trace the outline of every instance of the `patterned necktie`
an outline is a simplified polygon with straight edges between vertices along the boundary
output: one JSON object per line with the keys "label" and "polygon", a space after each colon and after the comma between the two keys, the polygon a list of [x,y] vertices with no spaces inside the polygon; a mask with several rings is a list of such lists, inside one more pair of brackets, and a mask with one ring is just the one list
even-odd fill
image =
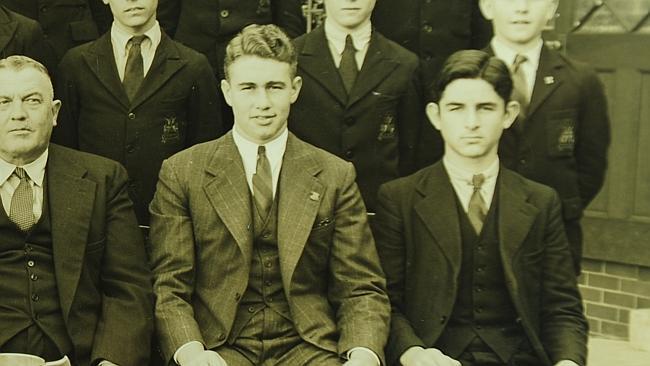
{"label": "patterned necktie", "polygon": [[35,217],[33,211],[33,190],[30,184],[28,176],[23,168],[16,167],[14,174],[20,179],[20,183],[15,190],[11,200],[10,212],[9,219],[13,222],[24,232],[28,231],[35,223]]}
{"label": "patterned necktie", "polygon": [[144,35],[132,37],[128,42],[129,47],[123,81],[123,86],[128,97],[132,101],[144,78],[144,69],[143,60],[141,52],[141,43],[148,37]]}
{"label": "patterned necktie", "polygon": [[520,111],[519,115],[523,118],[525,118],[529,102],[528,91],[528,84],[526,80],[525,73],[522,64],[526,62],[527,58],[523,55],[517,54],[514,61],[512,65],[513,91],[512,95],[512,99],[517,101],[520,105]]}
{"label": "patterned necktie", "polygon": [[485,202],[481,196],[480,189],[485,180],[484,174],[479,174],[472,177],[473,192],[469,202],[468,211],[468,217],[476,233],[480,234],[487,211]]}
{"label": "patterned necktie", "polygon": [[252,183],[253,181],[253,193],[256,207],[260,216],[264,219],[268,216],[273,199],[272,180],[271,167],[265,153],[265,146],[259,146],[258,151],[256,168],[256,172],[253,176]]}
{"label": "patterned necktie", "polygon": [[346,39],[345,46],[339,67],[339,73],[344,85],[347,92],[349,94],[356,80],[359,71],[357,65],[355,56],[356,52],[352,39],[351,35],[347,34]]}

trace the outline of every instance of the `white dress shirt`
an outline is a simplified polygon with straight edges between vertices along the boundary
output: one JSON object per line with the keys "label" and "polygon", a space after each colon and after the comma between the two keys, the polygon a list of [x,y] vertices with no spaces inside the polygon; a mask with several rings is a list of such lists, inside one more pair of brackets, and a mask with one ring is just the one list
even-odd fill
{"label": "white dress shirt", "polygon": [[[129,49],[131,48],[128,42],[134,35],[127,32],[120,28],[113,22],[111,29],[111,41],[113,48],[113,52],[120,80],[123,81]],[[161,40],[161,29],[157,20],[154,25],[143,34],[147,36],[143,41],[141,45],[141,52],[143,59],[143,63],[144,77],[151,67],[156,50]]]}
{"label": "white dress shirt", "polygon": [[527,89],[527,99],[530,100],[532,95],[533,90],[543,44],[541,37],[535,45],[524,52],[519,52],[509,47],[497,37],[493,37],[491,44],[492,49],[494,52],[495,56],[502,60],[512,69],[515,58],[519,53],[528,59],[520,66],[523,70],[525,77]]}
{"label": "white dress shirt", "polygon": [[442,163],[450,178],[451,183],[458,197],[465,212],[468,212],[470,199],[474,191],[472,181],[473,174],[484,174],[485,180],[480,189],[480,193],[486,205],[486,209],[489,210],[494,194],[497,178],[499,171],[499,161],[498,156],[495,160],[485,171],[476,173],[471,172],[453,164],[446,156],[443,156]]}
{"label": "white dress shirt", "polygon": [[[253,194],[253,176],[256,172],[258,149],[259,145],[248,140],[238,132],[237,127],[232,128],[234,142],[240,154],[246,175],[246,179],[250,189]],[[266,155],[271,168],[272,178],[272,187],[274,198],[276,191],[283,158],[286,147],[288,136],[288,129],[285,128],[281,135],[264,145],[266,149]]]}
{"label": "white dress shirt", "polygon": [[[29,183],[32,188],[33,194],[33,211],[36,223],[40,219],[43,207],[43,199],[44,195],[43,186],[46,165],[48,157],[48,150],[46,149],[37,159],[30,163],[22,166],[29,178]],[[20,182],[19,178],[13,173],[17,166],[0,159],[0,190],[3,206],[8,217],[10,213],[11,201],[14,193]]]}
{"label": "white dress shirt", "polygon": [[370,20],[369,20],[354,31],[353,32],[349,32],[338,25],[328,17],[325,21],[324,30],[335,65],[338,69],[342,58],[342,54],[345,48],[346,38],[349,33],[351,35],[356,51],[355,58],[358,69],[361,69],[368,50],[370,40],[372,32],[372,28]]}

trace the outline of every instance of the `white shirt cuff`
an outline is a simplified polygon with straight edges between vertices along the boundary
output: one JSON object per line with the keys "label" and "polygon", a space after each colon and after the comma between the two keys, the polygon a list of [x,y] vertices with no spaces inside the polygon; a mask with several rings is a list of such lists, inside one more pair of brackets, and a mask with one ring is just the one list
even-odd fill
{"label": "white shirt cuff", "polygon": [[381,362],[379,358],[375,352],[368,348],[364,347],[355,347],[351,349],[346,353],[346,358],[350,360],[351,353],[358,350],[367,352],[371,354],[375,360],[376,361],[376,365],[380,366]]}

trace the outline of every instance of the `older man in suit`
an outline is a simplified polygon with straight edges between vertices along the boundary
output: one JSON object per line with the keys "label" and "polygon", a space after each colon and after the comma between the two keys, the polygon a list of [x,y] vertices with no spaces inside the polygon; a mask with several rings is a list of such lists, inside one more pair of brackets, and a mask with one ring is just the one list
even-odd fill
{"label": "older man in suit", "polygon": [[0,61],[0,190],[3,206],[0,210],[0,318],[0,352],[30,353],[52,361],[67,355],[75,366],[103,365],[140,366],[147,363],[153,325],[151,280],[146,261],[144,245],[126,188],[127,173],[117,162],[48,143],[61,102],[53,99],[52,87],[46,70],[40,63],[23,56],[12,56]]}
{"label": "older man in suit", "polygon": [[427,115],[445,140],[445,154],[442,161],[411,175],[386,184],[380,188],[377,222],[377,246],[387,278],[393,310],[387,356],[390,365],[462,366],[566,366],[585,365],[587,329],[567,241],[562,223],[560,200],[552,189],[526,179],[500,165],[497,150],[502,131],[513,123],[519,110],[517,101],[510,101],[512,82],[507,66],[500,60],[481,51],[459,51],[451,56],[443,68],[435,88],[436,100],[427,105]]}
{"label": "older man in suit", "polygon": [[370,18],[376,0],[325,0],[327,15],[325,24],[295,40],[298,53],[298,72],[304,81],[302,91],[290,114],[289,129],[300,138],[353,163],[358,173],[357,182],[368,210],[374,213],[377,190],[380,184],[403,175],[413,172],[414,151],[424,116],[418,80],[418,60],[416,55],[372,30]]}
{"label": "older man in suit", "polygon": [[140,225],[148,225],[148,205],[153,196],[160,166],[164,159],[185,148],[221,135],[222,131],[216,82],[206,58],[202,55],[170,39],[161,29],[156,19],[156,0],[141,0],[136,3],[128,0],[106,0],[114,14],[114,22],[111,30],[95,41],[70,50],[61,62],[61,71],[57,83],[63,106],[60,123],[54,134],[54,141],[70,147],[104,156],[121,162],[126,168],[131,179],[129,189]]}
{"label": "older man in suit", "polygon": [[301,79],[295,75],[296,57],[290,39],[275,25],[251,25],[229,43],[225,63],[228,77],[222,81],[222,90],[234,112],[235,122],[233,130],[220,139],[195,146],[172,157],[163,164],[156,193],[151,205],[151,258],[154,274],[156,327],[164,356],[180,365],[240,366],[261,365],[379,365],[387,335],[389,308],[383,275],[366,219],[365,208],[355,182],[353,166],[298,139],[287,130],[287,116],[300,91]]}

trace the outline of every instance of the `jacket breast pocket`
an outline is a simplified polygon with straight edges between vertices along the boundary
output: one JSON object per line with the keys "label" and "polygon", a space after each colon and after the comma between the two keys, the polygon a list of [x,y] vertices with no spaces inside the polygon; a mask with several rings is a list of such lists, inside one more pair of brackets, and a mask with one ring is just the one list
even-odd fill
{"label": "jacket breast pocket", "polygon": [[398,136],[398,132],[397,128],[398,124],[397,117],[398,119],[397,112],[399,100],[399,96],[395,95],[382,93],[377,91],[373,91],[372,94],[375,98],[374,108],[377,120],[378,121],[377,140],[381,142],[384,141],[392,141],[396,140]]}
{"label": "jacket breast pocket", "polygon": [[548,156],[557,158],[568,157],[573,157],[576,143],[577,113],[575,110],[565,110],[551,113],[546,124],[546,140]]}

